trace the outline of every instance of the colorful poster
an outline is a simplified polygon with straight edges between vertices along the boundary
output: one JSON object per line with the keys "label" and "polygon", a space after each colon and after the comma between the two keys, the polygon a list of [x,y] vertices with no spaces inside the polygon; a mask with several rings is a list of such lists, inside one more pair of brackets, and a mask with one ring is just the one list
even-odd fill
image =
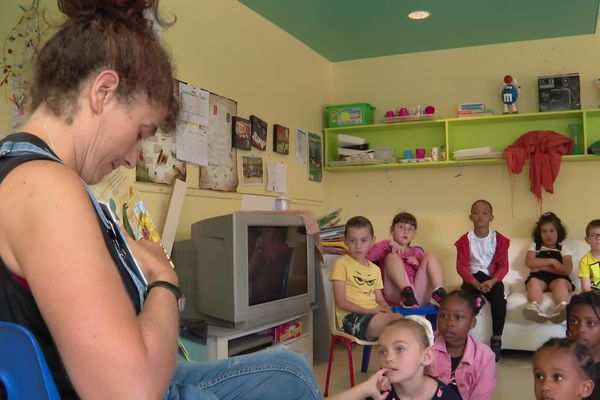
{"label": "colorful poster", "polygon": [[264,180],[263,179],[264,174],[263,171],[263,162],[262,157],[246,156],[242,156],[242,183],[245,185],[263,185]]}
{"label": "colorful poster", "polygon": [[142,141],[136,167],[136,181],[167,184],[172,185],[175,179],[186,180],[186,164],[176,158],[176,136],[158,133],[153,136],[151,136]]}
{"label": "colorful poster", "polygon": [[309,155],[309,181],[322,182],[322,157],[321,138],[318,134],[308,133],[308,143],[309,147],[308,151]]}

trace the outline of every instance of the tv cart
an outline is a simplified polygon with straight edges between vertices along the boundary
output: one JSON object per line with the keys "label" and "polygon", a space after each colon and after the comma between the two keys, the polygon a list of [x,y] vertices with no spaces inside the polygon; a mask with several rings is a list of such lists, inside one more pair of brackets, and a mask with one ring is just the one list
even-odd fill
{"label": "tv cart", "polygon": [[[209,325],[207,330],[206,351],[207,359],[211,360],[224,359],[236,355],[249,353],[265,349],[285,349],[297,352],[304,356],[312,367],[313,357],[313,310],[309,308],[304,312],[297,314],[249,329],[239,329],[214,326]],[[277,343],[272,343],[269,336],[263,334],[266,330],[286,323],[300,321],[302,324],[302,334],[298,337],[287,340]]]}

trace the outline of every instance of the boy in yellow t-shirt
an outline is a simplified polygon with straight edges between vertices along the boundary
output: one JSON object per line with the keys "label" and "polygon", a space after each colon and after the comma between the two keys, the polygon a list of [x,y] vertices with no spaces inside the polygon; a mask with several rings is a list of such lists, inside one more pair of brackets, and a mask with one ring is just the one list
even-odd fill
{"label": "boy in yellow t-shirt", "polygon": [[584,292],[594,290],[600,290],[600,219],[596,219],[587,224],[585,241],[590,245],[590,250],[581,260],[578,274],[580,278],[582,290]]}
{"label": "boy in yellow t-shirt", "polygon": [[369,261],[366,256],[374,239],[374,231],[371,223],[367,218],[360,216],[352,217],[346,224],[344,241],[348,249],[348,254],[341,257],[335,262],[329,277],[332,283],[336,308],[336,323],[343,331],[360,339],[373,340],[377,338],[384,327],[393,320],[403,317],[399,314],[392,314],[382,294],[383,285],[380,268]]}

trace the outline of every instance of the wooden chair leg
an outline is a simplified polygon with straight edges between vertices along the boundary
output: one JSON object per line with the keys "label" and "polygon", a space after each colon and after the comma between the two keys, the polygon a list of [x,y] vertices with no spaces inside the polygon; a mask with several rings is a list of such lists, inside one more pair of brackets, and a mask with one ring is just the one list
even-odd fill
{"label": "wooden chair leg", "polygon": [[330,377],[332,366],[334,354],[334,346],[337,341],[332,335],[331,340],[331,342],[329,356],[328,366],[327,371],[325,388],[324,395],[326,397],[328,396],[328,392],[330,381]]}

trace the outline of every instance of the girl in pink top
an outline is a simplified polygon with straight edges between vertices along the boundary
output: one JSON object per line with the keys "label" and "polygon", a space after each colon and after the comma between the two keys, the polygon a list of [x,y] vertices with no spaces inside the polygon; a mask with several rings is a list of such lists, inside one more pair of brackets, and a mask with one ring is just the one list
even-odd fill
{"label": "girl in pink top", "polygon": [[406,308],[414,308],[422,304],[431,303],[438,306],[446,293],[442,286],[443,282],[440,264],[434,253],[425,253],[422,248],[410,245],[416,233],[417,225],[416,219],[411,213],[401,212],[394,217],[390,228],[392,239],[379,242],[371,247],[367,255],[368,259],[373,262],[377,262],[381,268],[384,285],[384,297],[389,304],[401,304]]}
{"label": "girl in pink top", "polygon": [[430,366],[428,371],[431,376],[435,377],[459,393],[463,400],[491,400],[496,386],[495,357],[491,349],[470,335],[468,331],[476,326],[476,316],[485,302],[482,296],[474,296],[464,290],[456,290],[447,294],[446,298],[442,301],[438,315],[438,328],[433,347],[434,353],[434,361]]}

